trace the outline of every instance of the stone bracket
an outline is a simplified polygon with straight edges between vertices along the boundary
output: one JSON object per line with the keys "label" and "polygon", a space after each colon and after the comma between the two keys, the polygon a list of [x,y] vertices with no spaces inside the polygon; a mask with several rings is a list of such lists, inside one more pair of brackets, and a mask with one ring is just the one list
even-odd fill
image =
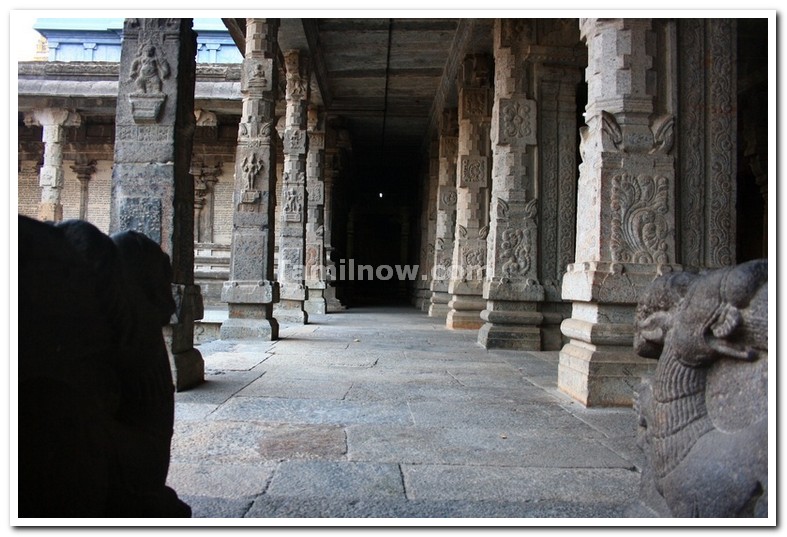
{"label": "stone bracket", "polygon": [[133,120],[138,124],[152,124],[157,123],[160,114],[167,97],[165,93],[133,93],[128,96],[131,105]]}

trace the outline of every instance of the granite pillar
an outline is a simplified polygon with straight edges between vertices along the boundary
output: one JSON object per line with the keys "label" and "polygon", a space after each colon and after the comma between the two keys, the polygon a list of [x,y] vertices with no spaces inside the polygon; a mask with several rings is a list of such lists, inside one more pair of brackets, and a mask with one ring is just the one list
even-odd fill
{"label": "granite pillar", "polygon": [[192,173],[194,180],[195,197],[194,202],[194,235],[195,243],[213,243],[214,213],[214,198],[215,186],[222,171],[222,162],[214,158],[206,157],[202,160],[192,162]]}
{"label": "granite pillar", "polygon": [[[544,316],[538,311],[539,304],[544,298],[544,290],[539,281],[538,269],[539,249],[538,208],[538,189],[536,173],[537,103],[531,98],[533,91],[529,86],[531,65],[524,63],[521,50],[522,21],[496,19],[494,29],[495,85],[491,132],[492,151],[492,181],[486,276],[483,289],[483,298],[488,302],[480,317],[485,321],[478,334],[478,341],[483,347],[528,350],[541,350],[540,325]],[[534,25],[535,21],[524,24]]]}
{"label": "granite pillar", "polygon": [[431,300],[431,294],[430,287],[432,279],[432,269],[434,261],[436,216],[436,201],[439,165],[439,142],[435,139],[430,145],[430,149],[427,168],[423,174],[422,193],[422,206],[420,222],[421,229],[419,269],[416,284],[416,307],[422,311],[428,312]]}
{"label": "granite pillar", "polygon": [[561,324],[562,333],[570,340],[559,353],[558,388],[587,406],[632,405],[634,390],[642,375],[651,372],[653,367],[633,352],[634,308],[643,290],[657,275],[677,269],[675,237],[675,160],[673,153],[675,104],[667,88],[673,79],[675,51],[674,22],[645,19],[581,19],[581,34],[588,47],[586,126],[581,129],[580,151],[582,159],[578,189],[575,259],[563,277],[562,298],[572,301],[572,316]]}
{"label": "granite pillar", "polygon": [[334,232],[335,220],[334,209],[336,194],[336,182],[340,176],[341,157],[339,145],[339,135],[336,129],[326,124],[324,173],[323,242],[325,250],[325,258],[327,286],[324,293],[328,313],[342,311],[347,308],[336,295],[337,288],[332,282],[338,278],[335,255],[336,251],[334,239]]}
{"label": "granite pillar", "polygon": [[489,132],[490,124],[492,64],[488,55],[467,55],[464,60],[459,78],[458,90],[459,98],[459,116],[457,174],[457,210],[452,261],[452,271],[448,292],[452,295],[446,320],[446,326],[451,329],[477,329],[484,325],[479,313],[486,307],[486,301],[482,297],[486,258],[489,211],[489,199],[490,147]]}
{"label": "granite pillar", "polygon": [[90,159],[82,153],[77,155],[75,162],[71,166],[72,171],[74,171],[80,184],[79,215],[79,220],[87,220],[88,216],[89,192],[89,183],[96,170],[96,161]]}
{"label": "granite pillar", "polygon": [[196,42],[191,19],[125,19],[121,56],[116,121],[116,136],[111,191],[110,233],[135,229],[159,243],[170,258],[173,270],[173,293],[178,307],[172,323],[165,330],[176,389],[182,390],[200,383],[204,380],[204,364],[200,354],[193,346],[194,320],[202,318],[202,299],[199,286],[194,284],[193,216],[194,186],[190,172],[194,129],[195,50]]}
{"label": "granite pillar", "polygon": [[283,145],[284,165],[281,187],[281,201],[282,205],[279,232],[279,260],[278,279],[280,286],[280,302],[276,307],[274,315],[281,322],[308,323],[308,314],[304,308],[308,290],[305,281],[305,261],[307,202],[306,180],[307,144],[308,64],[298,50],[290,50],[283,53],[286,73],[286,111],[284,121]]}
{"label": "granite pillar", "polygon": [[273,340],[278,338],[278,323],[273,316],[273,304],[279,300],[279,287],[273,276],[274,263],[276,154],[275,143],[275,104],[278,85],[278,71],[276,67],[278,20],[249,18],[246,25],[246,49],[242,66],[241,89],[243,100],[235,165],[235,186],[230,278],[222,288],[222,300],[228,303],[229,317],[221,326],[221,339],[254,338]]}
{"label": "granite pillar", "polygon": [[453,108],[444,111],[441,118],[439,128],[438,167],[438,181],[435,197],[435,206],[436,212],[435,223],[434,258],[432,264],[432,280],[430,286],[431,294],[428,314],[430,317],[445,318],[450,310],[448,306],[451,296],[448,292],[452,262],[456,216],[457,191],[456,186],[456,164],[458,144],[457,135],[458,127],[457,110]]}
{"label": "granite pillar", "polygon": [[39,220],[59,222],[63,219],[63,209],[61,199],[64,178],[63,161],[63,146],[66,135],[66,128],[80,126],[81,118],[77,113],[61,108],[41,108],[25,115],[25,122],[28,126],[33,125],[42,125],[44,150],[43,163],[39,173],[39,184],[42,188],[38,214]]}
{"label": "granite pillar", "polygon": [[327,305],[324,293],[327,286],[326,275],[326,260],[324,244],[324,201],[325,197],[324,178],[324,151],[325,147],[324,114],[320,114],[317,109],[309,109],[308,114],[308,147],[306,168],[307,172],[307,195],[305,277],[308,290],[308,298],[303,307],[307,313],[322,314],[327,314]]}

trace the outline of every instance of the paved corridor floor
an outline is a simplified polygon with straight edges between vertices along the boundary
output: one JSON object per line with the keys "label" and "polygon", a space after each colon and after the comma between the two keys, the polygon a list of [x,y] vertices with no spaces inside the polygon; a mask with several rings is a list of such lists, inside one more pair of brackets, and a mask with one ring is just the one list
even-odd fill
{"label": "paved corridor floor", "polygon": [[308,325],[282,325],[279,341],[212,341],[198,346],[205,360],[207,383],[176,395],[176,415],[169,483],[192,508],[194,517],[396,518],[423,517],[436,518],[619,517],[637,494],[641,464],[635,440],[636,418],[633,409],[586,409],[557,390],[557,352],[487,351],[475,342],[476,331],[448,331],[441,322],[412,308],[358,308],[335,314],[312,316]]}

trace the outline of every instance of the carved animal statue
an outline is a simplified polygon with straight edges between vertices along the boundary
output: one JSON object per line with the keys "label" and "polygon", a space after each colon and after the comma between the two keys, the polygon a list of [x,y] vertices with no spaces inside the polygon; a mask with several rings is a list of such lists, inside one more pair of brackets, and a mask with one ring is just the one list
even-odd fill
{"label": "carved animal statue", "polygon": [[70,221],[54,225],[19,216],[19,328],[18,465],[19,517],[190,517],[191,511],[166,484],[174,415],[174,390],[162,329],[176,309],[171,292],[172,273],[168,258],[156,243],[137,232],[124,232],[110,238],[85,221]]}
{"label": "carved animal statue", "polygon": [[641,496],[654,515],[680,517],[767,516],[768,431],[767,412],[767,362],[768,358],[767,313],[767,260],[758,260],[700,275],[680,272],[662,276],[653,283],[638,306],[636,317],[635,348],[640,356],[659,359],[654,378],[640,389],[638,405],[644,433],[641,437],[648,464],[643,474]]}

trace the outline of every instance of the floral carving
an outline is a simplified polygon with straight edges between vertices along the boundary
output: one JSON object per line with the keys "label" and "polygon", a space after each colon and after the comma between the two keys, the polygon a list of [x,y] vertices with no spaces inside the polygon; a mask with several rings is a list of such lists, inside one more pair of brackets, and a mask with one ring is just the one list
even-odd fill
{"label": "floral carving", "polygon": [[535,102],[523,99],[500,99],[500,122],[499,141],[503,144],[509,144],[517,142],[531,144],[535,143]]}
{"label": "floral carving", "polygon": [[612,186],[612,208],[615,214],[612,219],[611,251],[613,261],[639,263],[669,263],[668,241],[670,228],[667,220],[669,184],[666,177],[643,175],[637,177],[627,174],[614,176]]}
{"label": "floral carving", "polygon": [[525,239],[526,231],[523,229],[508,229],[502,234],[501,254],[503,261],[502,270],[504,275],[509,278],[513,278],[526,275],[530,271],[532,262],[531,258],[530,245],[526,243]]}
{"label": "floral carving", "polygon": [[462,185],[466,186],[472,184],[484,184],[486,181],[486,159],[483,157],[464,157],[462,161],[461,175]]}
{"label": "floral carving", "polygon": [[471,249],[465,252],[464,259],[467,267],[480,267],[485,265],[485,249],[475,248],[477,249]]}

